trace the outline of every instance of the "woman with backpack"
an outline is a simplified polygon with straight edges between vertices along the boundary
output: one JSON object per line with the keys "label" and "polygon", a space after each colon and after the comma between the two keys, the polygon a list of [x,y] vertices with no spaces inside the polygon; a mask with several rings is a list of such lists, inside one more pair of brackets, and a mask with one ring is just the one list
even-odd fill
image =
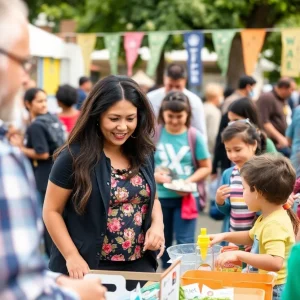
{"label": "woman with backpack", "polygon": [[[52,156],[55,150],[61,146],[64,142],[65,134],[63,126],[56,116],[49,113],[48,111],[47,96],[44,90],[37,88],[32,88],[27,90],[24,96],[25,104],[26,108],[29,112],[31,122],[26,130],[24,139],[18,135],[14,135],[10,138],[10,142],[14,145],[19,147],[23,154],[29,158],[33,169],[39,198],[43,206],[48,180],[52,165]],[[48,256],[50,256],[50,251],[52,243],[47,231],[45,231],[45,249]]]}
{"label": "woman with backpack", "polygon": [[[156,132],[156,139],[157,149],[155,155],[155,162],[156,170],[155,177],[157,184],[158,195],[162,206],[165,238],[167,248],[172,245],[173,235],[175,232],[177,244],[194,243],[197,215],[197,203],[200,203],[202,195],[197,192],[193,194],[176,192],[164,187],[164,183],[170,183],[172,178],[181,179],[188,183],[198,183],[204,180],[211,172],[211,162],[209,155],[208,148],[200,132],[190,126],[191,116],[191,108],[187,96],[180,92],[170,92],[164,99],[161,106],[158,119],[159,126]],[[163,264],[163,268],[167,268],[168,254],[164,253],[162,257]],[[185,214],[186,209],[190,209],[193,204],[196,209],[196,213]],[[167,176],[165,170],[170,170]]]}

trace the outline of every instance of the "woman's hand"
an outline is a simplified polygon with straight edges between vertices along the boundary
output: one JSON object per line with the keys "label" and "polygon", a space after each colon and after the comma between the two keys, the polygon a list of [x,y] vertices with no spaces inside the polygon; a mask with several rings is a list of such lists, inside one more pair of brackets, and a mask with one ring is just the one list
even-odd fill
{"label": "woman's hand", "polygon": [[209,235],[210,241],[210,246],[214,246],[213,245],[221,242],[225,240],[226,238],[225,233],[220,233],[218,234],[213,234]]}
{"label": "woman's hand", "polygon": [[171,183],[172,180],[170,176],[168,176],[165,172],[157,171],[154,174],[154,175],[156,183],[161,184],[167,183]]}
{"label": "woman's hand", "polygon": [[88,265],[84,259],[83,259],[79,253],[76,253],[66,259],[66,264],[68,271],[70,277],[76,279],[81,279],[83,278],[85,274],[89,273],[90,270]]}
{"label": "woman's hand", "polygon": [[219,269],[223,268],[226,264],[231,262],[235,262],[239,261],[238,256],[238,252],[240,251],[230,251],[219,254],[219,255],[216,260],[215,265],[216,268]]}
{"label": "woman's hand", "polygon": [[152,223],[151,227],[150,227],[146,233],[144,246],[143,251],[149,250],[154,251],[160,250],[159,255],[158,253],[157,259],[159,259],[163,254],[165,250],[164,226],[163,223]]}
{"label": "woman's hand", "polygon": [[223,185],[219,187],[216,193],[216,203],[219,205],[223,205],[227,197],[228,198],[230,195],[231,189],[229,185]]}
{"label": "woman's hand", "polygon": [[14,134],[10,136],[9,139],[10,144],[13,146],[21,148],[23,145],[23,139],[21,135],[17,134]]}

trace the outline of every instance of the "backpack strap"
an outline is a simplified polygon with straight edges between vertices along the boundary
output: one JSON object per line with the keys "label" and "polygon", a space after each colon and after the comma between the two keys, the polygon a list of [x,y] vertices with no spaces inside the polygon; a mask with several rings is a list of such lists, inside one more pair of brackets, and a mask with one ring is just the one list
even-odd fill
{"label": "backpack strap", "polygon": [[188,130],[188,141],[190,148],[192,156],[193,163],[196,170],[198,168],[198,164],[196,156],[196,147],[197,133],[197,129],[193,127],[190,127]]}
{"label": "backpack strap", "polygon": [[[196,151],[197,133],[197,129],[193,127],[190,127],[188,130],[188,141],[191,152],[193,164],[196,171],[199,167],[199,165],[196,156]],[[200,204],[201,210],[204,209],[204,208],[206,204],[207,198],[204,181],[203,180],[199,182],[197,182],[197,188],[199,195],[200,200]]]}

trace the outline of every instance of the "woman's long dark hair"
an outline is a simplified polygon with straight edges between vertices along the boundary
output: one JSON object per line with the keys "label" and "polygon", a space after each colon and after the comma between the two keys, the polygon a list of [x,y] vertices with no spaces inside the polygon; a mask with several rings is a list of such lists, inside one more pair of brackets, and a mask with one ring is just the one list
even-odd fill
{"label": "woman's long dark hair", "polygon": [[239,99],[235,101],[229,106],[228,111],[229,111],[233,113],[246,119],[249,119],[252,124],[257,127],[258,131],[259,129],[261,143],[260,145],[260,149],[262,153],[264,153],[266,149],[267,141],[266,143],[267,136],[264,131],[260,121],[259,118],[258,112],[255,104],[253,101],[246,97]]}
{"label": "woman's long dark hair", "polygon": [[146,163],[147,158],[155,149],[152,139],[154,133],[155,119],[151,106],[146,96],[141,90],[135,81],[125,76],[109,76],[97,82],[84,102],[79,118],[75,126],[71,132],[65,145],[58,150],[54,156],[55,160],[64,149],[68,148],[72,156],[70,145],[75,144],[80,144],[80,152],[73,160],[74,187],[75,187],[73,199],[75,207],[77,213],[83,214],[92,190],[91,175],[93,169],[100,160],[100,156],[104,146],[104,140],[98,124],[100,120],[101,115],[117,102],[123,99],[130,101],[137,109],[137,126],[133,136],[136,138],[129,138],[122,147],[123,152],[130,162],[132,172],[131,176],[137,174],[141,165]]}

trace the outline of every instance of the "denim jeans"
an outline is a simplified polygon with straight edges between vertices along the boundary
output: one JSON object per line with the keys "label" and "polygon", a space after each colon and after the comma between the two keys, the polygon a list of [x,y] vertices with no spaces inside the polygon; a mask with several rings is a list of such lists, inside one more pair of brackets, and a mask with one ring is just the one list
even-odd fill
{"label": "denim jeans", "polygon": [[283,284],[279,285],[275,285],[273,289],[273,300],[281,300],[281,296],[283,292],[284,288],[285,285]]}
{"label": "denim jeans", "polygon": [[[194,243],[195,241],[195,232],[197,219],[189,220],[185,220],[181,218],[181,206],[182,198],[164,198],[160,199],[162,207],[164,226],[165,243],[166,249],[172,245],[174,234],[176,241],[177,244]],[[162,257],[163,268],[166,269],[171,265],[166,262],[170,259],[166,250]],[[200,199],[196,199],[197,201]]]}

